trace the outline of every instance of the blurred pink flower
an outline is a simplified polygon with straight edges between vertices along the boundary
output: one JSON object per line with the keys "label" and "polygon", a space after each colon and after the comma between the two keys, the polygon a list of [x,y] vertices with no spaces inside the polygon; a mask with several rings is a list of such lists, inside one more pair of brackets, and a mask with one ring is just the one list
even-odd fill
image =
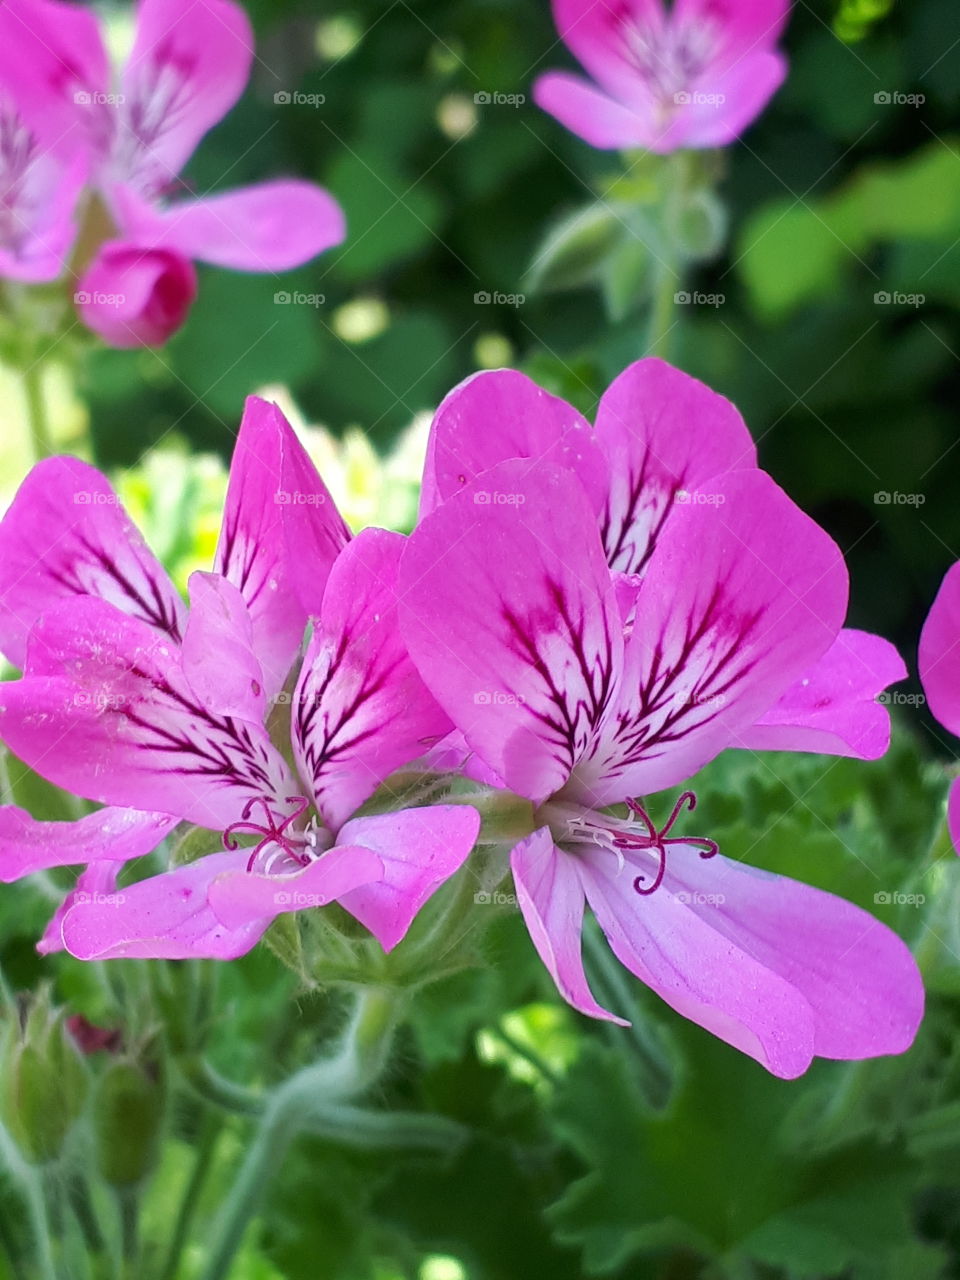
{"label": "blurred pink flower", "polygon": [[167,249],[142,249],[126,243],[112,242],[103,245],[81,280],[74,298],[79,313],[85,324],[109,345],[118,348],[161,345],[182,326],[197,293],[197,272],[189,260]]}
{"label": "blurred pink flower", "polygon": [[[946,574],[922,629],[918,658],[920,676],[931,714],[954,735],[960,736],[960,563],[956,563]],[[948,804],[948,824],[955,847],[960,853],[960,779],[955,779],[951,787]]]}
{"label": "blurred pink flower", "polygon": [[786,75],[786,59],[774,48],[786,22],[790,0],[676,0],[668,9],[663,0],[553,0],[554,19],[564,42],[596,83],[566,72],[547,72],[534,84],[534,100],[566,127],[595,147],[606,149],[641,148],[657,153],[722,146],[734,141],[763,109]]}

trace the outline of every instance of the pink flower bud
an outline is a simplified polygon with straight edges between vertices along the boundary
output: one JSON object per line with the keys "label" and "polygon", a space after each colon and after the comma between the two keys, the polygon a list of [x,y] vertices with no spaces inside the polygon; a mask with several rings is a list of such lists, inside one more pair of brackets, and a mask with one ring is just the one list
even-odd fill
{"label": "pink flower bud", "polygon": [[103,245],[81,281],[73,298],[81,320],[110,346],[120,348],[163,345],[182,325],[197,294],[197,277],[192,263],[177,253],[164,249],[143,249],[129,243],[112,242]]}

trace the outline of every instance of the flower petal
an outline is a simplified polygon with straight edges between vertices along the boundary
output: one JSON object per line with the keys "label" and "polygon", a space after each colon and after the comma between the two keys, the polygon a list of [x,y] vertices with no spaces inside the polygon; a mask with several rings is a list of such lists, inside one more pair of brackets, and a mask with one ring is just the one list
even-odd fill
{"label": "flower petal", "polygon": [[262,918],[231,930],[220,922],[207,900],[209,887],[218,877],[245,865],[246,853],[211,854],[189,864],[125,887],[106,901],[94,899],[74,905],[65,913],[62,924],[63,945],[70,954],[82,960],[122,958],[163,959],[232,959],[246,953],[257,942],[270,922]]}
{"label": "flower petal", "polygon": [[436,805],[428,807],[358,818],[347,823],[339,833],[338,841],[374,850],[382,860],[383,876],[340,897],[340,904],[377,937],[385,951],[389,951],[402,940],[416,915],[435,891],[463,865],[473,848],[480,830],[480,814],[466,805]]}
{"label": "flower petal", "polygon": [[175,646],[148,626],[126,616],[101,601],[86,596],[45,615],[31,633],[27,657],[27,677],[17,682],[0,684],[0,734],[16,755],[57,786],[100,803],[163,811],[217,831],[234,823],[247,800],[265,798],[279,815],[291,809],[285,801],[294,791],[288,767],[271,743],[263,725],[232,716],[217,705],[205,705],[185,678]]}
{"label": "flower petal", "polygon": [[84,274],[74,295],[78,315],[87,327],[117,350],[161,346],[184,325],[197,293],[197,275],[192,263],[181,255],[167,250],[151,249],[123,241],[113,241],[99,246],[96,257]]}
{"label": "flower petal", "polygon": [[726,0],[674,0],[673,19],[678,27],[711,28],[715,50],[712,65],[723,67],[734,66],[754,51],[768,49],[776,43],[783,31],[789,15],[790,0],[735,0],[734,4]]}
{"label": "flower petal", "polygon": [[631,364],[609,387],[597,408],[596,435],[608,461],[609,494],[602,520],[602,535],[610,567],[626,574],[639,574],[645,569],[667,520],[690,491],[725,472],[756,467],[756,448],[737,408],[702,383],[655,357]]}
{"label": "flower petal", "polygon": [[122,181],[129,181],[147,194],[156,194],[171,184],[205,133],[233,107],[247,83],[254,51],[253,33],[243,8],[227,0],[196,0],[186,9],[180,0],[139,0],[135,43],[122,76],[123,101],[112,165],[113,173]]}
{"label": "flower petal", "polygon": [[[870,913],[830,893],[718,856],[705,861],[691,853],[671,858],[663,890],[686,897],[682,908],[738,949],[784,979],[803,996],[813,1013],[814,1054],[831,1059],[857,1059],[904,1052],[913,1042],[924,1008],[923,984],[915,960],[904,942]],[[644,901],[659,906],[660,890]],[[675,914],[675,908],[663,903],[664,914]]]}
{"label": "flower petal", "polygon": [[329,570],[350,536],[334,502],[289,423],[276,405],[252,396],[247,401],[232,462],[222,530],[214,568],[240,590],[252,618],[256,654],[262,666],[268,698],[281,690],[293,661],[300,650],[308,617],[319,612]]}
{"label": "flower petal", "polygon": [[632,41],[642,34],[648,43],[657,43],[662,37],[667,21],[663,5],[657,0],[593,0],[587,5],[581,0],[553,0],[554,19],[562,40],[600,85],[623,103],[648,116],[652,113],[654,97],[651,87],[632,53]]}
{"label": "flower petal", "polygon": [[945,576],[921,632],[918,657],[919,673],[931,714],[954,735],[960,736],[960,562],[951,567]]}
{"label": "flower petal", "polygon": [[188,258],[236,270],[256,272],[283,272],[299,266],[343,241],[347,230],[343,211],[330,194],[313,183],[297,180],[279,180],[158,208],[132,188],[119,185],[110,192],[110,206],[125,236],[152,250],[171,250]]}
{"label": "flower petal", "polygon": [[592,996],[583,967],[581,943],[585,897],[574,857],[555,848],[549,828],[544,827],[517,844],[512,851],[511,866],[519,905],[534,945],[564,999],[583,1014],[627,1026],[626,1020],[602,1008]]}
{"label": "flower petal", "polygon": [[366,529],[341,554],[331,572],[323,602],[295,692],[292,731],[294,752],[300,776],[309,783],[315,804],[327,825],[335,832],[395,769],[418,758],[451,727],[446,715],[428,693],[403,644],[397,618],[397,571],[405,540],[401,535],[378,529]]}
{"label": "flower petal", "polygon": [[845,628],[818,663],[782,695],[775,705],[740,735],[736,745],[753,750],[782,750],[816,752],[874,760],[885,754],[890,742],[890,717],[886,706],[874,701],[887,686],[907,678],[908,670],[893,645],[879,636]]}
{"label": "flower petal", "polygon": [[106,904],[105,899],[114,899],[120,864],[116,862],[95,861],[81,871],[73,888],[69,891],[49,922],[37,946],[38,954],[45,955],[64,950],[62,932],[65,916],[75,905],[100,902],[105,905],[114,905],[114,901]]}
{"label": "flower petal", "polygon": [[661,132],[652,102],[643,104],[640,109],[626,105],[577,75],[564,72],[547,72],[536,79],[533,88],[533,99],[540,108],[556,118],[562,125],[595,148],[608,149],[645,148],[657,151]]}
{"label": "flower petal", "polygon": [[426,684],[477,753],[513,790],[538,803],[561,787],[606,713],[622,653],[622,626],[593,511],[582,487],[570,472],[545,464],[511,461],[497,466],[422,522],[410,540],[400,568],[401,622],[410,653]]}
{"label": "flower petal", "polygon": [[265,708],[262,671],[253,651],[253,629],[249,613],[237,587],[218,575],[196,572],[189,577],[191,608],[182,645],[182,661],[184,674],[201,704],[222,714],[254,722],[262,720]]}
{"label": "flower petal", "polygon": [[726,70],[711,65],[698,80],[676,122],[676,144],[691,148],[707,148],[727,145],[737,139],[761,113],[785,79],[788,68],[786,60],[780,53],[758,49],[739,60]]}
{"label": "flower petal", "polygon": [[121,863],[151,853],[176,826],[178,819],[164,814],[108,807],[73,822],[53,822],[37,821],[26,811],[14,806],[0,806],[0,882],[9,883],[31,873],[49,868],[102,861]]}
{"label": "flower petal", "polygon": [[832,540],[761,471],[742,471],[709,482],[709,490],[694,490],[667,522],[641,586],[614,709],[606,719],[590,758],[577,767],[567,794],[593,807],[664,789],[687,778],[725,747],[738,745],[740,735],[830,648],[840,630],[847,605],[848,583],[842,555]]}
{"label": "flower petal", "polygon": [[242,929],[254,924],[267,924],[282,913],[324,906],[350,892],[360,892],[359,886],[379,880],[384,870],[382,860],[368,849],[347,843],[329,850],[301,871],[292,875],[268,876],[237,869],[228,870],[211,882],[208,893],[208,902],[216,918],[230,930]]}
{"label": "flower petal", "polygon": [[11,663],[23,669],[28,630],[40,614],[72,596],[91,595],[104,599],[126,613],[155,627],[159,633],[178,641],[186,612],[176,589],[125,512],[111,486],[100,472],[75,458],[57,457],[38,463],[24,481],[0,525],[0,646]]}
{"label": "flower petal", "polygon": [[428,442],[420,509],[421,518],[493,466],[511,458],[526,458],[538,463],[547,461],[568,467],[576,473],[599,511],[604,501],[608,485],[606,464],[589,423],[567,402],[546,392],[524,374],[511,370],[483,371],[466,379],[449,393],[437,410]]}
{"label": "flower petal", "polygon": [[0,191],[4,192],[3,208],[0,212],[0,277],[31,283],[50,281],[57,278],[64,270],[77,230],[75,215],[78,197],[86,179],[87,167],[80,155],[62,159],[48,152],[8,99],[0,84],[0,130],[8,140],[6,146],[0,146]]}
{"label": "flower petal", "polygon": [[[674,1010],[760,1062],[775,1075],[792,1079],[806,1071],[814,1054],[814,1014],[805,996],[775,971],[720,933],[664,886],[645,898],[634,892],[632,868],[620,868],[608,850],[586,850],[578,863],[584,893],[611,947],[620,962],[661,997]],[[696,861],[698,875],[703,864],[691,850],[688,857]]]}

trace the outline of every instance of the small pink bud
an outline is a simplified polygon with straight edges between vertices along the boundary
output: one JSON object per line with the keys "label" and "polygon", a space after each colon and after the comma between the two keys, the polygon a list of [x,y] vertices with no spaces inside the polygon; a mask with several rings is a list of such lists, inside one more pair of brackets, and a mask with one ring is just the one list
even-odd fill
{"label": "small pink bud", "polygon": [[183,325],[197,292],[197,278],[192,262],[167,249],[144,249],[124,242],[111,242],[102,246],[73,296],[82,321],[112,347],[127,348],[162,345]]}

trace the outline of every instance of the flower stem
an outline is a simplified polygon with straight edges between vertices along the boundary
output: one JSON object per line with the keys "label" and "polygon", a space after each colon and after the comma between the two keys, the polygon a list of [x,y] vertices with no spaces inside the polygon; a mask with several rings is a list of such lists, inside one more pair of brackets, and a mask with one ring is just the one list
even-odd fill
{"label": "flower stem", "polygon": [[44,383],[44,364],[38,360],[25,367],[23,374],[23,385],[34,461],[38,462],[52,455],[54,451],[47,411]]}
{"label": "flower stem", "polygon": [[225,1205],[202,1280],[225,1280],[272,1173],[282,1164],[284,1154],[300,1132],[309,1126],[312,1111],[318,1104],[326,1108],[349,1099],[366,1090],[384,1069],[399,1015],[396,994],[387,988],[362,988],[359,993],[350,1020],[335,1054],[297,1072],[280,1086],[269,1099],[254,1138]]}
{"label": "flower stem", "polygon": [[195,1163],[178,1211],[164,1266],[160,1274],[160,1280],[175,1280],[202,1189],[212,1166],[218,1140],[222,1131],[223,1123],[219,1116],[208,1114],[204,1121],[197,1148]]}

